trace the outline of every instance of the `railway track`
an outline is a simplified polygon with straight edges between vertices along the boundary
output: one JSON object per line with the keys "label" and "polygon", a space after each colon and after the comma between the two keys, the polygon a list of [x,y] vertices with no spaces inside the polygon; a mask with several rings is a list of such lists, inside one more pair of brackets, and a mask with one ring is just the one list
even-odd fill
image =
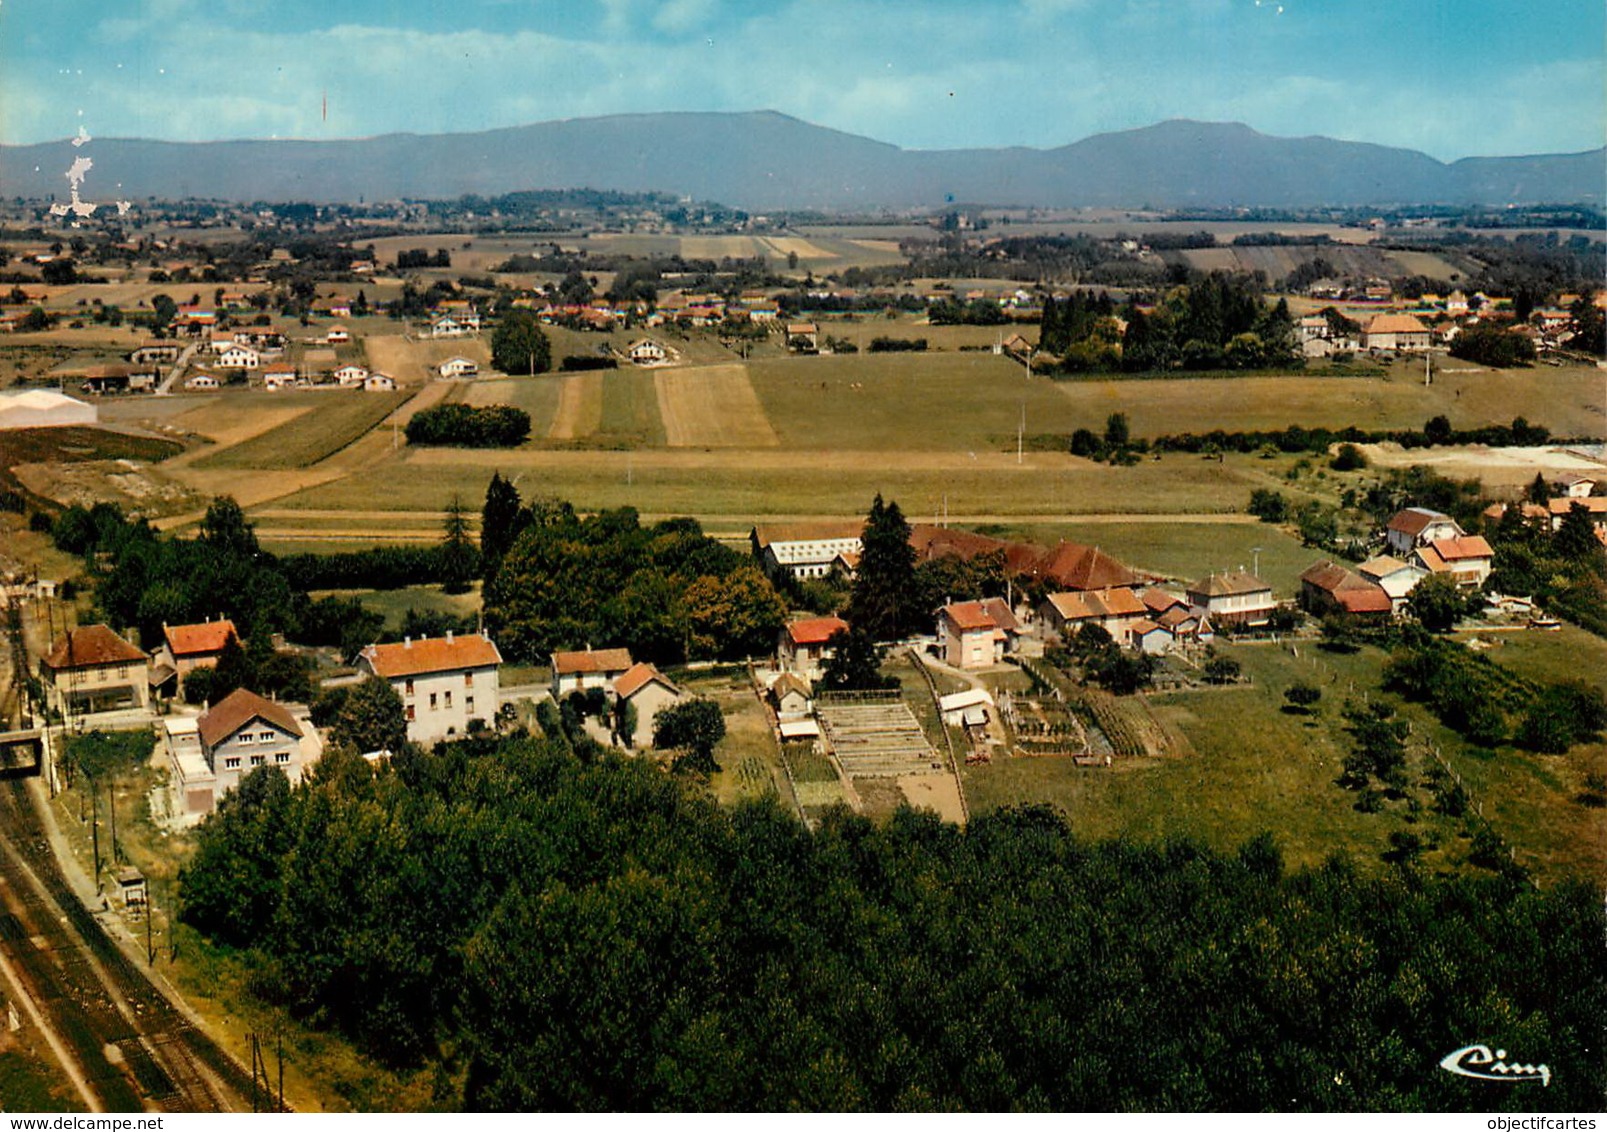
{"label": "railway track", "polygon": [[0,950],[11,973],[54,1029],[74,1066],[85,1101],[106,1111],[210,1112],[251,1110],[251,1076],[197,1028],[113,941],[63,878],[40,815],[24,781],[0,781]]}

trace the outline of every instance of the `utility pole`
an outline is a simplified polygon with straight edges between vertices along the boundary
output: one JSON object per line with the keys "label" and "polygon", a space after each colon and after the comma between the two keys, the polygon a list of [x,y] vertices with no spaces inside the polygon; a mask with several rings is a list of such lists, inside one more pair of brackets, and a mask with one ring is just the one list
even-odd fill
{"label": "utility pole", "polygon": [[80,762],[80,771],[85,773],[85,778],[89,782],[91,801],[92,840],[96,889],[98,895],[101,891],[101,872],[98,833],[98,795],[95,789],[93,780],[84,770]]}
{"label": "utility pole", "polygon": [[115,776],[109,781],[108,788],[112,865],[120,864],[120,853],[117,839],[115,819]]}

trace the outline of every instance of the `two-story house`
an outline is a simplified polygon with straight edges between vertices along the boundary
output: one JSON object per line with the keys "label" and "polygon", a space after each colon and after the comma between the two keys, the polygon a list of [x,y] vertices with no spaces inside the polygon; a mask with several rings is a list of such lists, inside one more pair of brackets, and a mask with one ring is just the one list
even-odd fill
{"label": "two-story house", "polygon": [[48,705],[65,716],[117,710],[148,708],[150,701],[147,657],[142,651],[102,624],[73,628],[55,642],[50,652],[40,659],[40,673]]}
{"label": "two-story house", "polygon": [[1421,507],[1410,507],[1397,512],[1386,525],[1385,534],[1390,554],[1404,560],[1409,559],[1417,548],[1442,539],[1461,538],[1465,533],[1456,521],[1444,513]]}
{"label": "two-story house", "polygon": [[259,767],[276,766],[295,784],[321,751],[315,730],[295,717],[287,705],[274,702],[244,688],[235,690],[200,716],[171,716],[162,722],[171,781],[184,815],[199,816],[212,812],[224,795],[237,788],[243,778]]}
{"label": "two-story house", "polygon": [[1006,601],[1000,598],[949,603],[939,610],[937,625],[939,652],[946,664],[963,669],[983,668],[1001,663],[1005,655],[1013,651],[1021,627]]}
{"label": "two-story house", "polygon": [[783,670],[795,673],[810,681],[817,680],[822,672],[822,665],[835,653],[828,643],[838,632],[847,632],[849,627],[846,621],[833,615],[795,620],[787,623],[780,632],[778,646],[778,660]]}
{"label": "two-story house", "polygon": [[1225,625],[1260,625],[1268,622],[1277,605],[1271,585],[1250,572],[1239,570],[1221,574],[1213,574],[1185,589],[1190,606],[1205,610],[1213,622]]}
{"label": "two-story house", "polygon": [[172,626],[164,623],[162,641],[153,655],[152,686],[159,686],[176,677],[180,682],[198,667],[215,667],[229,641],[238,641],[237,630],[230,619],[220,619],[197,624]]}
{"label": "two-story house", "polygon": [[611,692],[615,682],[634,666],[634,661],[627,648],[590,649],[552,652],[552,698],[559,700],[573,692],[601,688]]}
{"label": "two-story house", "polygon": [[481,634],[456,634],[450,631],[442,638],[406,638],[400,643],[370,645],[360,652],[357,668],[387,680],[402,699],[409,741],[426,744],[467,734],[473,721],[489,724],[495,718],[499,705],[498,667],[502,659],[493,641]]}

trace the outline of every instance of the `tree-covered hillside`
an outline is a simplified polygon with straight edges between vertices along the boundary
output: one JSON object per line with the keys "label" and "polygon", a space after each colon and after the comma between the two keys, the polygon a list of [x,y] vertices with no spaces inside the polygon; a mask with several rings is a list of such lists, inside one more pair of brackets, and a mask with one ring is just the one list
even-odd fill
{"label": "tree-covered hillside", "polygon": [[[1192,844],[1088,844],[1054,811],[1034,807],[977,818],[964,830],[903,810],[883,826],[837,811],[812,835],[772,803],[720,809],[696,785],[616,756],[585,763],[535,740],[517,738],[408,754],[376,778],[357,757],[337,750],[295,791],[271,767],[255,773],[201,830],[199,852],[182,880],[186,920],[218,941],[250,951],[260,990],[309,1020],[343,1029],[374,1055],[403,1065],[439,1061],[444,1103],[479,1109],[1530,1109],[1597,1109],[1607,1082],[1600,1044],[1607,992],[1601,894],[1580,883],[1542,892],[1508,880],[1365,874],[1338,858],[1319,870],[1286,873],[1270,837],[1223,857]],[[1478,1042],[1550,1068],[1550,1085],[1484,1083],[1439,1069],[1446,1054]]]}

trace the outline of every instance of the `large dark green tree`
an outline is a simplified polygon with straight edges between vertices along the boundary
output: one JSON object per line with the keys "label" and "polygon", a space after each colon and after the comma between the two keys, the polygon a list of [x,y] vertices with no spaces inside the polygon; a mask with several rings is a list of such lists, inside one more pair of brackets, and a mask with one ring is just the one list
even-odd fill
{"label": "large dark green tree", "polygon": [[533,375],[547,371],[551,364],[550,344],[537,316],[525,308],[515,308],[502,315],[492,336],[492,364],[498,371],[513,375]]}
{"label": "large dark green tree", "polygon": [[345,697],[330,728],[330,738],[332,743],[363,753],[386,750],[396,754],[406,745],[406,721],[402,699],[388,681],[374,674],[353,687]]}
{"label": "large dark green tree", "polygon": [[444,523],[443,537],[439,550],[443,592],[450,594],[459,594],[467,591],[479,565],[476,547],[468,532],[468,516],[459,496],[454,494],[449,502]]}
{"label": "large dark green tree", "polygon": [[481,514],[480,543],[482,574],[486,582],[492,579],[518,532],[521,502],[517,488],[496,471],[487,488]]}
{"label": "large dark green tree", "polygon": [[846,618],[857,628],[876,640],[896,640],[920,629],[932,612],[919,609],[920,591],[915,574],[916,554],[910,540],[910,527],[896,501],[885,504],[879,492],[874,499],[863,530],[861,556]]}

